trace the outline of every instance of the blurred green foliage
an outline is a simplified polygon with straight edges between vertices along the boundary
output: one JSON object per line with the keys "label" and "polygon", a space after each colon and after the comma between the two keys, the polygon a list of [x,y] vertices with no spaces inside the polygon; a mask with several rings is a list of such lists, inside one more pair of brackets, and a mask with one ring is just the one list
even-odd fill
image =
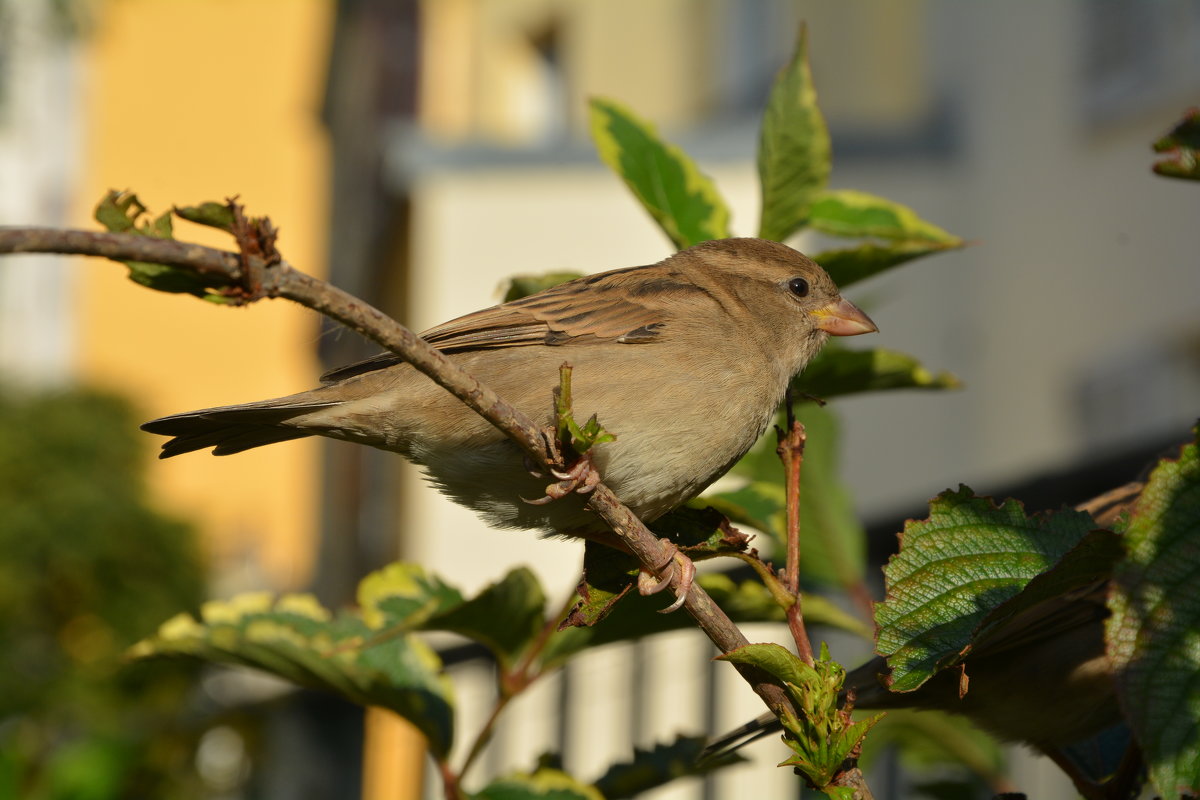
{"label": "blurred green foliage", "polygon": [[204,579],[190,527],[153,509],[147,501],[135,419],[127,403],[113,396],[83,390],[34,395],[0,394],[0,796],[42,800],[65,798],[199,798],[200,786],[192,768],[195,731],[186,730],[180,716],[196,671],[193,665],[170,662],[124,664],[124,650],[164,617],[184,607],[195,607],[203,599]]}

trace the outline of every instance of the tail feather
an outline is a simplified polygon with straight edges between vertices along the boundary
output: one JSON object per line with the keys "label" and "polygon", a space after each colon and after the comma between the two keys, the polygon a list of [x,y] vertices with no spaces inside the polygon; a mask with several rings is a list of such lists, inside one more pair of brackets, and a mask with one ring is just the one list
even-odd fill
{"label": "tail feather", "polygon": [[318,410],[338,405],[339,401],[290,403],[283,399],[243,405],[204,409],[156,419],[142,425],[141,429],[151,433],[174,437],[163,443],[159,458],[166,458],[190,452],[212,448],[214,455],[228,455],[265,445],[304,437],[320,433],[320,429],[288,425],[289,421]]}

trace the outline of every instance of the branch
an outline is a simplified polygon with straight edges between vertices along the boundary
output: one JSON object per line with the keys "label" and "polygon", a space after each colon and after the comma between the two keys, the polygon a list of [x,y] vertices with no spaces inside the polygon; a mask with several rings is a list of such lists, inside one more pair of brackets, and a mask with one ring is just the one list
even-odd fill
{"label": "branch", "polygon": [[234,253],[181,241],[127,234],[64,229],[0,227],[0,253],[51,253],[99,256],[121,261],[129,260],[161,263],[193,270],[200,275],[213,281],[214,287],[239,283],[242,278],[239,256]]}
{"label": "branch", "polygon": [[[287,298],[335,320],[394,352],[462,401],[519,444],[523,450],[544,467],[556,467],[554,450],[539,426],[407,328],[360,299],[292,267],[285,261],[269,264],[255,255],[244,255],[188,243],[137,235],[43,228],[0,228],[0,253],[36,252],[102,256],[110,259],[155,262],[193,270],[218,286],[238,285],[248,279],[241,266],[244,257],[250,272],[261,279],[261,296]],[[670,545],[661,541],[601,482],[591,494],[588,503],[648,570],[655,572],[674,552]],[[746,645],[749,641],[698,584],[693,584],[684,605],[708,637],[724,654]],[[791,705],[784,692],[766,673],[750,665],[734,665],[774,713]],[[678,588],[680,570],[673,570],[672,589]]]}

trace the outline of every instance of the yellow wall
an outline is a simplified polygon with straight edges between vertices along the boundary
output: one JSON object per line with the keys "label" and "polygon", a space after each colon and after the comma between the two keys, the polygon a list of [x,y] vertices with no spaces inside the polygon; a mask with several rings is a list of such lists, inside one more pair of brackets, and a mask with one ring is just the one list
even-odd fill
{"label": "yellow wall", "polygon": [[[109,188],[133,188],[152,210],[239,195],[249,213],[268,214],[281,232],[279,244],[285,258],[300,268],[325,273],[327,148],[318,116],[334,7],[328,0],[110,0],[98,5],[97,26],[85,50],[84,171],[77,196],[77,225],[90,226],[90,206]],[[148,418],[191,409],[281,395],[309,387],[317,377],[313,349],[318,329],[315,314],[280,300],[237,309],[214,306],[192,298],[151,292],[128,281],[121,266],[93,261],[80,266],[78,353],[81,379],[132,393]],[[317,450],[314,442],[300,440],[222,459],[196,453],[153,464],[149,477],[166,505],[198,522],[214,566],[215,590],[300,587],[311,574],[315,531]],[[223,247],[229,239],[199,229],[196,238]],[[156,449],[158,438],[146,434],[147,454]]]}

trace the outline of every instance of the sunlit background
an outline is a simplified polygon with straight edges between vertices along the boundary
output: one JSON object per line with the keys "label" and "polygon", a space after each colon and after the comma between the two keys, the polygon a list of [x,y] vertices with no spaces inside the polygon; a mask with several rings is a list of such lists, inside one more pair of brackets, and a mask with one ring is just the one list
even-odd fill
{"label": "sunlit background", "polygon": [[[515,273],[595,270],[656,262],[672,247],[596,154],[587,137],[586,98],[618,98],[695,156],[732,204],[734,231],[749,236],[757,226],[756,127],[772,77],[790,55],[800,20],[808,21],[814,76],[834,142],[833,186],[860,189],[902,202],[973,245],[896,271],[849,292],[880,324],[879,342],[962,378],[961,392],[876,395],[835,404],[844,424],[843,470],[863,519],[885,537],[935,493],[958,484],[1054,506],[1128,479],[1163,445],[1183,438],[1200,411],[1200,267],[1195,259],[1196,187],[1152,176],[1150,147],[1200,91],[1200,3],[1118,0],[1004,4],[919,0],[882,4],[717,0],[0,0],[0,224],[89,227],[91,207],[108,188],[132,189],[154,210],[238,195],[250,212],[272,217],[287,260],[370,300],[417,330],[497,301],[500,281]],[[82,485],[115,485],[47,535],[56,545],[20,547],[28,529],[0,519],[0,575],[23,578],[27,593],[0,591],[1,671],[56,670],[67,678],[0,705],[0,777],[25,774],[30,797],[72,797],[70,786],[113,783],[112,797],[394,799],[436,794],[414,734],[390,717],[239,672],[167,671],[142,679],[114,670],[119,650],[178,610],[247,589],[314,590],[327,605],[346,604],[364,573],[398,557],[420,561],[470,592],[525,562],[562,598],[577,581],[579,546],[494,531],[433,493],[400,458],[354,446],[298,440],[220,460],[200,454],[150,464],[157,442],[135,425],[164,414],[308,389],[321,370],[372,352],[353,335],[322,327],[314,314],[279,301],[234,310],[142,290],[115,264],[43,256],[0,259],[0,365],[2,429],[68,443],[30,459],[16,451],[0,480],[59,474],[57,451]],[[529,767],[541,751],[563,748],[568,769],[586,780],[628,750],[713,721],[721,728],[757,712],[753,695],[731,675],[707,667],[708,644],[685,635],[593,655],[513,708],[482,771]],[[774,741],[751,751],[755,764],[653,793],[656,799],[798,793]],[[114,523],[104,536],[82,534],[108,497],[124,494],[152,523]],[[458,702],[469,730],[490,689],[486,666],[464,666]],[[1068,796],[1065,780],[1029,760],[1017,780],[1032,797]],[[119,602],[108,619],[97,596],[120,586],[144,599],[136,625]],[[118,680],[129,684],[82,710],[75,699]],[[70,449],[90,428],[113,443]],[[62,395],[83,388],[118,395],[132,411],[101,395]],[[906,797],[902,778],[877,796]]]}

